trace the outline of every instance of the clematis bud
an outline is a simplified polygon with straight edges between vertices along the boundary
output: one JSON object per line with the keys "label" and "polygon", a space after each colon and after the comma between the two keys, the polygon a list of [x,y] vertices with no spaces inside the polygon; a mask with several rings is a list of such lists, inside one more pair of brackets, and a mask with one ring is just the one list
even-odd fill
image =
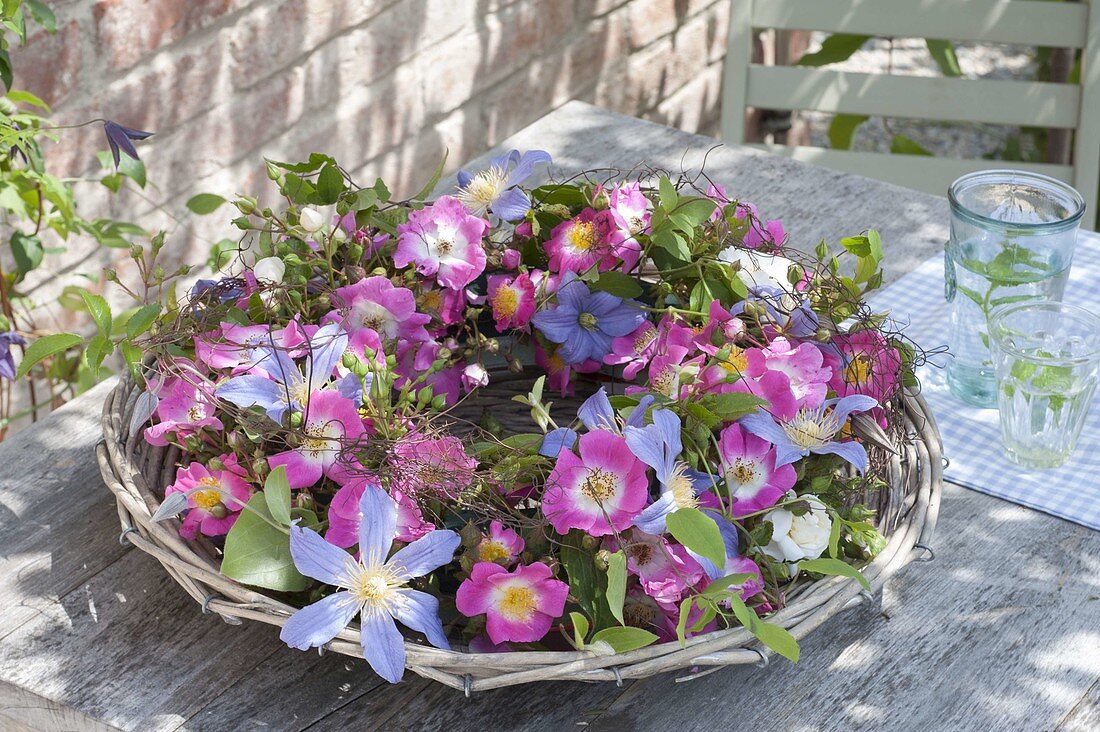
{"label": "clematis bud", "polygon": [[311,207],[303,207],[299,214],[299,222],[301,226],[306,232],[313,233],[321,229],[324,225],[324,218],[320,212]]}
{"label": "clematis bud", "polygon": [[819,328],[814,335],[814,339],[819,342],[824,343],[829,342],[832,338],[832,333],[828,329],[824,328]]}

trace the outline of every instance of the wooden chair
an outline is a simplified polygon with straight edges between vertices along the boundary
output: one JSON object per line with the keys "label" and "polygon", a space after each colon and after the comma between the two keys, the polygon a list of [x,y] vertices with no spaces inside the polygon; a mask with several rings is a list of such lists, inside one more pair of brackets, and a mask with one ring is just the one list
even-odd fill
{"label": "wooden chair", "polygon": [[[1089,4],[1035,0],[732,0],[722,100],[721,135],[730,142],[745,143],[745,108],[804,110],[930,120],[972,122],[1070,129],[1075,131],[1074,162],[1068,165],[871,153],[801,146],[757,145],[775,153],[941,195],[955,178],[972,170],[1009,167],[1039,172],[1075,185],[1087,203],[1084,227],[1095,228],[1100,172],[1100,0],[1094,11]],[[750,63],[754,30],[767,29],[810,30],[890,37],[910,37],[1085,49],[1080,84],[919,77],[855,73],[824,68],[768,66]]]}

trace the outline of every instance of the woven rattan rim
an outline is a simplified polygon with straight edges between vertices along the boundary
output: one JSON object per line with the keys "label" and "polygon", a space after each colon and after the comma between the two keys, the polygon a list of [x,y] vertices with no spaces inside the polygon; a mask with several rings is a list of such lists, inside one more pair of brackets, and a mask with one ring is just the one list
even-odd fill
{"label": "woven rattan rim", "polygon": [[[220,575],[217,549],[207,542],[187,542],[178,536],[179,520],[151,521],[164,486],[173,481],[179,449],[151,447],[141,437],[141,429],[131,431],[131,417],[141,388],[126,374],[105,401],[103,416],[104,441],[97,446],[97,457],[105,483],[115,496],[122,532],[119,538],[154,556],[177,583],[201,605],[203,612],[213,612],[232,625],[248,618],[281,627],[296,609]],[[939,432],[925,400],[916,392],[901,395],[903,441],[895,445],[888,469],[889,490],[884,492],[879,527],[888,540],[885,549],[861,571],[872,587],[869,593],[851,578],[831,577],[795,588],[788,596],[788,605],[767,619],[782,626],[800,641],[833,615],[873,598],[892,575],[911,561],[931,557],[931,543],[941,498],[943,461]],[[598,655],[591,652],[537,652],[475,653],[447,651],[406,640],[408,669],[467,693],[532,682],[552,680],[611,681],[645,677],[673,670],[694,669],[685,679],[709,672],[698,668],[766,663],[770,655],[746,630],[739,628],[711,632],[690,638],[684,647],[675,642],[659,644],[620,654]],[[353,625],[336,636],[325,648],[353,657],[361,657],[358,629]]]}

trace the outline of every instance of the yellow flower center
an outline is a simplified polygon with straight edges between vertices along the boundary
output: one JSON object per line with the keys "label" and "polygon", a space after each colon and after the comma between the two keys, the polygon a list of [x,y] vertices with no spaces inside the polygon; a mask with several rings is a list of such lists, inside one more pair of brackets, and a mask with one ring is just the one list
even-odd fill
{"label": "yellow flower center", "polygon": [[195,404],[190,407],[187,413],[189,422],[198,422],[205,418],[206,414],[205,408],[199,404]]}
{"label": "yellow flower center", "polygon": [[845,369],[845,379],[848,383],[858,385],[869,383],[872,375],[872,360],[866,353],[859,353],[852,357]]}
{"label": "yellow flower center", "polygon": [[677,463],[666,485],[669,489],[677,506],[681,508],[697,508],[699,504],[692,481],[686,474],[687,466],[682,463]]}
{"label": "yellow flower center", "polygon": [[740,376],[745,372],[748,366],[747,359],[744,349],[732,345],[729,357],[725,360],[721,362],[721,366],[729,372]]}
{"label": "yellow flower center", "polygon": [[633,345],[633,350],[636,355],[642,354],[653,342],[656,338],[657,332],[655,328],[648,328],[635,338]]}
{"label": "yellow flower center", "polygon": [[503,192],[507,183],[508,173],[500,166],[493,166],[478,173],[465,188],[457,192],[457,197],[469,211],[478,215],[485,213],[491,205]]}
{"label": "yellow flower center", "polygon": [[354,574],[352,586],[348,588],[350,592],[360,605],[383,608],[387,606],[393,599],[395,595],[394,590],[402,584],[396,580],[386,566],[382,565],[359,571]]}
{"label": "yellow flower center", "polygon": [[653,553],[653,547],[649,544],[640,542],[630,545],[626,550],[627,554],[639,565],[646,565],[651,561]]}
{"label": "yellow flower center", "polygon": [[578,323],[587,330],[592,331],[596,329],[598,325],[598,318],[591,313],[583,312],[578,315]]}
{"label": "yellow flower center", "polygon": [[601,468],[590,468],[586,477],[580,488],[581,494],[594,501],[601,502],[606,500],[614,495],[617,482],[615,475]]}
{"label": "yellow flower center", "polygon": [[832,411],[821,413],[805,410],[799,410],[797,415],[789,422],[783,425],[784,430],[791,441],[804,450],[822,447],[830,441],[840,428],[837,420]]}
{"label": "yellow flower center", "polygon": [[757,468],[755,463],[747,462],[741,458],[737,458],[730,472],[733,479],[737,484],[746,485],[753,483],[757,478]]}
{"label": "yellow flower center", "polygon": [[453,241],[446,239],[441,239],[436,242],[436,251],[439,256],[443,256],[448,254],[453,250],[454,246]]}
{"label": "yellow flower center", "polygon": [[630,627],[641,628],[647,628],[655,622],[656,618],[656,609],[642,602],[627,602],[623,609],[625,624]]}
{"label": "yellow flower center", "polygon": [[304,380],[296,380],[296,382],[288,386],[288,390],[290,398],[299,405],[307,405],[310,395],[308,383]]}
{"label": "yellow flower center", "polygon": [[205,490],[194,493],[192,496],[196,506],[206,511],[209,511],[222,503],[220,493],[216,490]]}
{"label": "yellow flower center", "polygon": [[324,426],[319,424],[309,424],[304,428],[305,438],[303,444],[305,450],[313,453],[314,457],[319,453],[329,449],[329,442],[324,433]]}
{"label": "yellow flower center", "polygon": [[491,302],[494,312],[505,317],[509,317],[514,316],[518,308],[519,300],[518,294],[512,287],[506,286],[502,286],[496,290],[492,298]]}
{"label": "yellow flower center", "polygon": [[675,386],[676,378],[673,368],[667,367],[655,375],[650,374],[650,387],[655,391],[665,396],[672,396],[672,392]]}
{"label": "yellow flower center", "polygon": [[536,610],[536,600],[534,594],[530,588],[522,586],[512,586],[505,589],[499,603],[499,611],[511,620],[522,622],[528,621]]}
{"label": "yellow flower center", "polygon": [[442,310],[443,301],[441,292],[437,290],[431,290],[422,295],[420,301],[420,308],[422,311],[435,312]]}
{"label": "yellow flower center", "polygon": [[478,548],[478,556],[480,561],[496,562],[510,557],[510,553],[500,542],[488,539],[481,542]]}
{"label": "yellow flower center", "polygon": [[572,250],[578,252],[586,252],[595,247],[598,241],[598,234],[594,223],[590,222],[583,222],[575,221],[572,227],[570,227],[567,237],[568,243]]}

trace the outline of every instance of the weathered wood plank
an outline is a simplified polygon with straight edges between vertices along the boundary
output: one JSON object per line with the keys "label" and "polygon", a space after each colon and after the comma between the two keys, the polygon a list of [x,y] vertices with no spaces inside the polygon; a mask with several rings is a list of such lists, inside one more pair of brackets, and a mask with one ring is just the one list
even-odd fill
{"label": "weathered wood plank", "polygon": [[273,628],[259,624],[229,626],[213,615],[203,616],[195,602],[147,555],[134,549],[0,641],[0,665],[5,680],[125,730],[173,730],[278,649],[280,644]]}
{"label": "weathered wood plank", "polygon": [[107,499],[96,462],[90,458],[92,446],[101,438],[99,406],[113,384],[112,379],[48,416],[39,426],[17,433],[0,445],[0,626],[0,639],[120,557],[126,551],[117,542],[118,519],[113,502]]}
{"label": "weathered wood plank", "polygon": [[[366,662],[328,653],[324,655],[280,647],[247,674],[212,699],[208,705],[185,722],[179,729],[197,732],[219,732],[223,730],[303,730],[331,714],[366,697],[373,697],[376,690],[387,683],[372,672]],[[367,725],[369,717],[363,716],[357,721],[357,729]],[[410,674],[406,687],[415,686],[419,680]],[[294,693],[284,693],[289,688]]]}

